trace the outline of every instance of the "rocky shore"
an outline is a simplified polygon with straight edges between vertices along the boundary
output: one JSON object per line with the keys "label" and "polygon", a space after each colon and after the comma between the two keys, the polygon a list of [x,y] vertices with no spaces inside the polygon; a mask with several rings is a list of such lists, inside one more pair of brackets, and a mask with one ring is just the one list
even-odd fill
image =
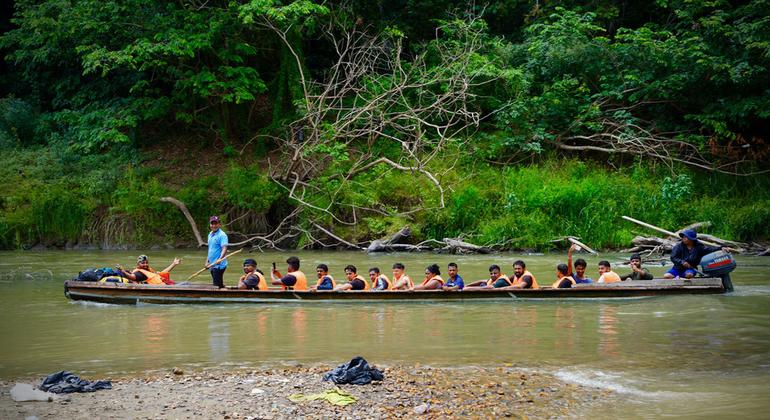
{"label": "rocky shore", "polygon": [[614,396],[606,391],[562,382],[552,376],[509,365],[487,367],[439,368],[415,365],[382,368],[386,380],[366,385],[339,385],[340,389],[356,397],[358,402],[344,407],[336,406],[322,400],[294,403],[287,398],[293,394],[315,394],[335,387],[333,383],[321,381],[322,375],[335,366],[292,367],[258,370],[237,370],[175,371],[147,374],[137,377],[112,378],[113,389],[84,394],[57,395],[51,402],[16,402],[11,399],[9,392],[16,382],[39,383],[38,379],[23,381],[1,381],[0,418],[200,418],[239,419],[326,418],[437,418],[460,417],[487,418],[543,418],[580,416],[597,405],[610,403]]}

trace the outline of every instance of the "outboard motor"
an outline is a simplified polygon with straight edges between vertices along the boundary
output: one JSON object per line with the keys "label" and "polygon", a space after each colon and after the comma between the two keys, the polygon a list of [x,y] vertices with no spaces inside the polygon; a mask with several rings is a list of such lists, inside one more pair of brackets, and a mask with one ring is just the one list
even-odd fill
{"label": "outboard motor", "polygon": [[731,281],[730,274],[736,267],[736,262],[731,254],[720,250],[703,256],[701,260],[702,271],[704,275],[711,277],[721,277],[725,290],[729,292],[733,291],[733,286]]}

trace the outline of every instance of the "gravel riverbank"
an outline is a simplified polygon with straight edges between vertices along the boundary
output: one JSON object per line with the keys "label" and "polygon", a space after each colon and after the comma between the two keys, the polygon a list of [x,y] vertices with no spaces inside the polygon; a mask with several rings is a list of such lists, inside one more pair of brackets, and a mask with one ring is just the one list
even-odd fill
{"label": "gravel riverbank", "polygon": [[364,386],[342,385],[338,387],[359,399],[355,404],[339,408],[325,401],[293,403],[287,398],[294,393],[311,394],[334,388],[334,384],[320,380],[334,365],[306,367],[300,366],[259,370],[201,371],[152,373],[136,377],[112,378],[114,389],[85,394],[58,395],[52,402],[14,402],[8,392],[18,382],[39,384],[40,380],[6,381],[1,382],[0,418],[7,419],[35,417],[40,418],[212,418],[229,419],[327,418],[391,418],[414,417],[437,418],[460,417],[495,418],[543,418],[577,416],[600,404],[610,403],[614,396],[607,391],[565,383],[550,375],[508,365],[491,367],[436,368],[425,366],[397,366],[382,368],[386,380]]}

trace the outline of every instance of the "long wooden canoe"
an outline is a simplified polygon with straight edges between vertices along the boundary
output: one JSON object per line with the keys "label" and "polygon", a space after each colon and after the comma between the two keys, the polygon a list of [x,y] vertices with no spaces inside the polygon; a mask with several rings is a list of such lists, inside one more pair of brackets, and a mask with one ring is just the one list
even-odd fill
{"label": "long wooden canoe", "polygon": [[726,293],[722,280],[717,278],[699,278],[695,279],[659,279],[648,281],[628,281],[610,284],[582,284],[570,289],[559,289],[545,288],[530,290],[503,291],[494,289],[455,291],[347,291],[343,292],[325,291],[316,292],[271,290],[263,291],[226,288],[221,289],[207,285],[190,285],[160,286],[137,284],[127,284],[66,281],[64,287],[66,296],[70,299],[120,304],[155,303],[269,303],[302,302],[327,302],[332,301],[353,302],[410,301],[445,301],[568,298],[622,298],[690,294],[715,294]]}

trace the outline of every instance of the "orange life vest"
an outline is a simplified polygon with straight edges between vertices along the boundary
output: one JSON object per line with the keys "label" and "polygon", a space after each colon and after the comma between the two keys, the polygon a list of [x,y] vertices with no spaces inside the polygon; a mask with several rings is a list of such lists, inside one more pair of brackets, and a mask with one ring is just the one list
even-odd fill
{"label": "orange life vest", "polygon": [[427,285],[430,281],[435,280],[439,281],[440,285],[438,288],[444,287],[443,286],[445,282],[439,275],[437,275],[430,278],[426,278],[422,283],[421,285],[423,286]]}
{"label": "orange life vest", "polygon": [[487,286],[494,286],[494,285],[498,280],[502,279],[504,280],[510,285],[512,284],[510,278],[504,274],[501,273],[499,277],[497,279],[493,280],[491,278],[487,280]]}
{"label": "orange life vest", "polygon": [[361,280],[364,284],[364,289],[362,290],[370,290],[370,287],[368,282],[362,276],[357,274],[355,278],[352,280]]}
{"label": "orange life vest", "polygon": [[287,274],[294,276],[296,279],[294,286],[290,286],[282,285],[282,290],[289,290],[304,291],[308,289],[307,284],[307,279],[304,273],[300,271],[294,271]]}
{"label": "orange life vest", "polygon": [[332,289],[334,289],[336,287],[336,283],[334,279],[330,274],[326,274],[319,278],[316,284],[316,287],[319,287],[322,283],[325,277],[328,277],[331,281],[332,285]]}
{"label": "orange life vest", "polygon": [[532,275],[529,271],[525,270],[525,272],[520,276],[522,277],[514,277],[514,281],[511,283],[514,285],[522,284],[523,282],[523,278],[526,276],[530,276],[532,279],[532,283],[531,288],[533,289],[537,289],[540,287],[539,286],[534,275]]}
{"label": "orange life vest", "polygon": [[158,285],[164,284],[163,277],[162,279],[161,273],[158,273],[151,269],[147,270],[137,268],[132,271],[132,273],[140,272],[145,275],[147,279],[146,278],[145,284]]}
{"label": "orange life vest", "polygon": [[[393,283],[386,275],[382,274],[381,274],[376,278],[379,279],[381,278],[384,279],[387,285],[387,287],[383,290],[391,290],[393,287]],[[373,289],[376,285],[376,283],[372,285]]]}
{"label": "orange life vest", "polygon": [[257,276],[259,280],[259,282],[257,286],[257,290],[262,290],[260,291],[268,290],[267,282],[266,282],[265,278],[262,274],[257,271],[253,271],[255,272],[248,274],[244,274],[240,279],[240,281],[244,281],[249,275],[253,274]]}
{"label": "orange life vest", "polygon": [[[613,271],[608,271],[610,272],[606,272],[600,276],[599,280],[596,281],[599,283],[611,283],[620,282],[621,280],[619,276]],[[601,281],[603,278],[603,282]]]}
{"label": "orange life vest", "polygon": [[394,276],[393,283],[393,284],[397,283],[403,278],[405,278],[407,281],[407,288],[413,288],[414,286],[414,284],[410,277],[407,274],[403,273],[402,276],[397,279]]}
{"label": "orange life vest", "polygon": [[573,286],[577,284],[575,280],[570,276],[566,276],[568,277],[562,277],[557,280],[553,283],[551,287],[554,288],[558,288],[561,282],[566,279],[570,281],[572,286]]}

